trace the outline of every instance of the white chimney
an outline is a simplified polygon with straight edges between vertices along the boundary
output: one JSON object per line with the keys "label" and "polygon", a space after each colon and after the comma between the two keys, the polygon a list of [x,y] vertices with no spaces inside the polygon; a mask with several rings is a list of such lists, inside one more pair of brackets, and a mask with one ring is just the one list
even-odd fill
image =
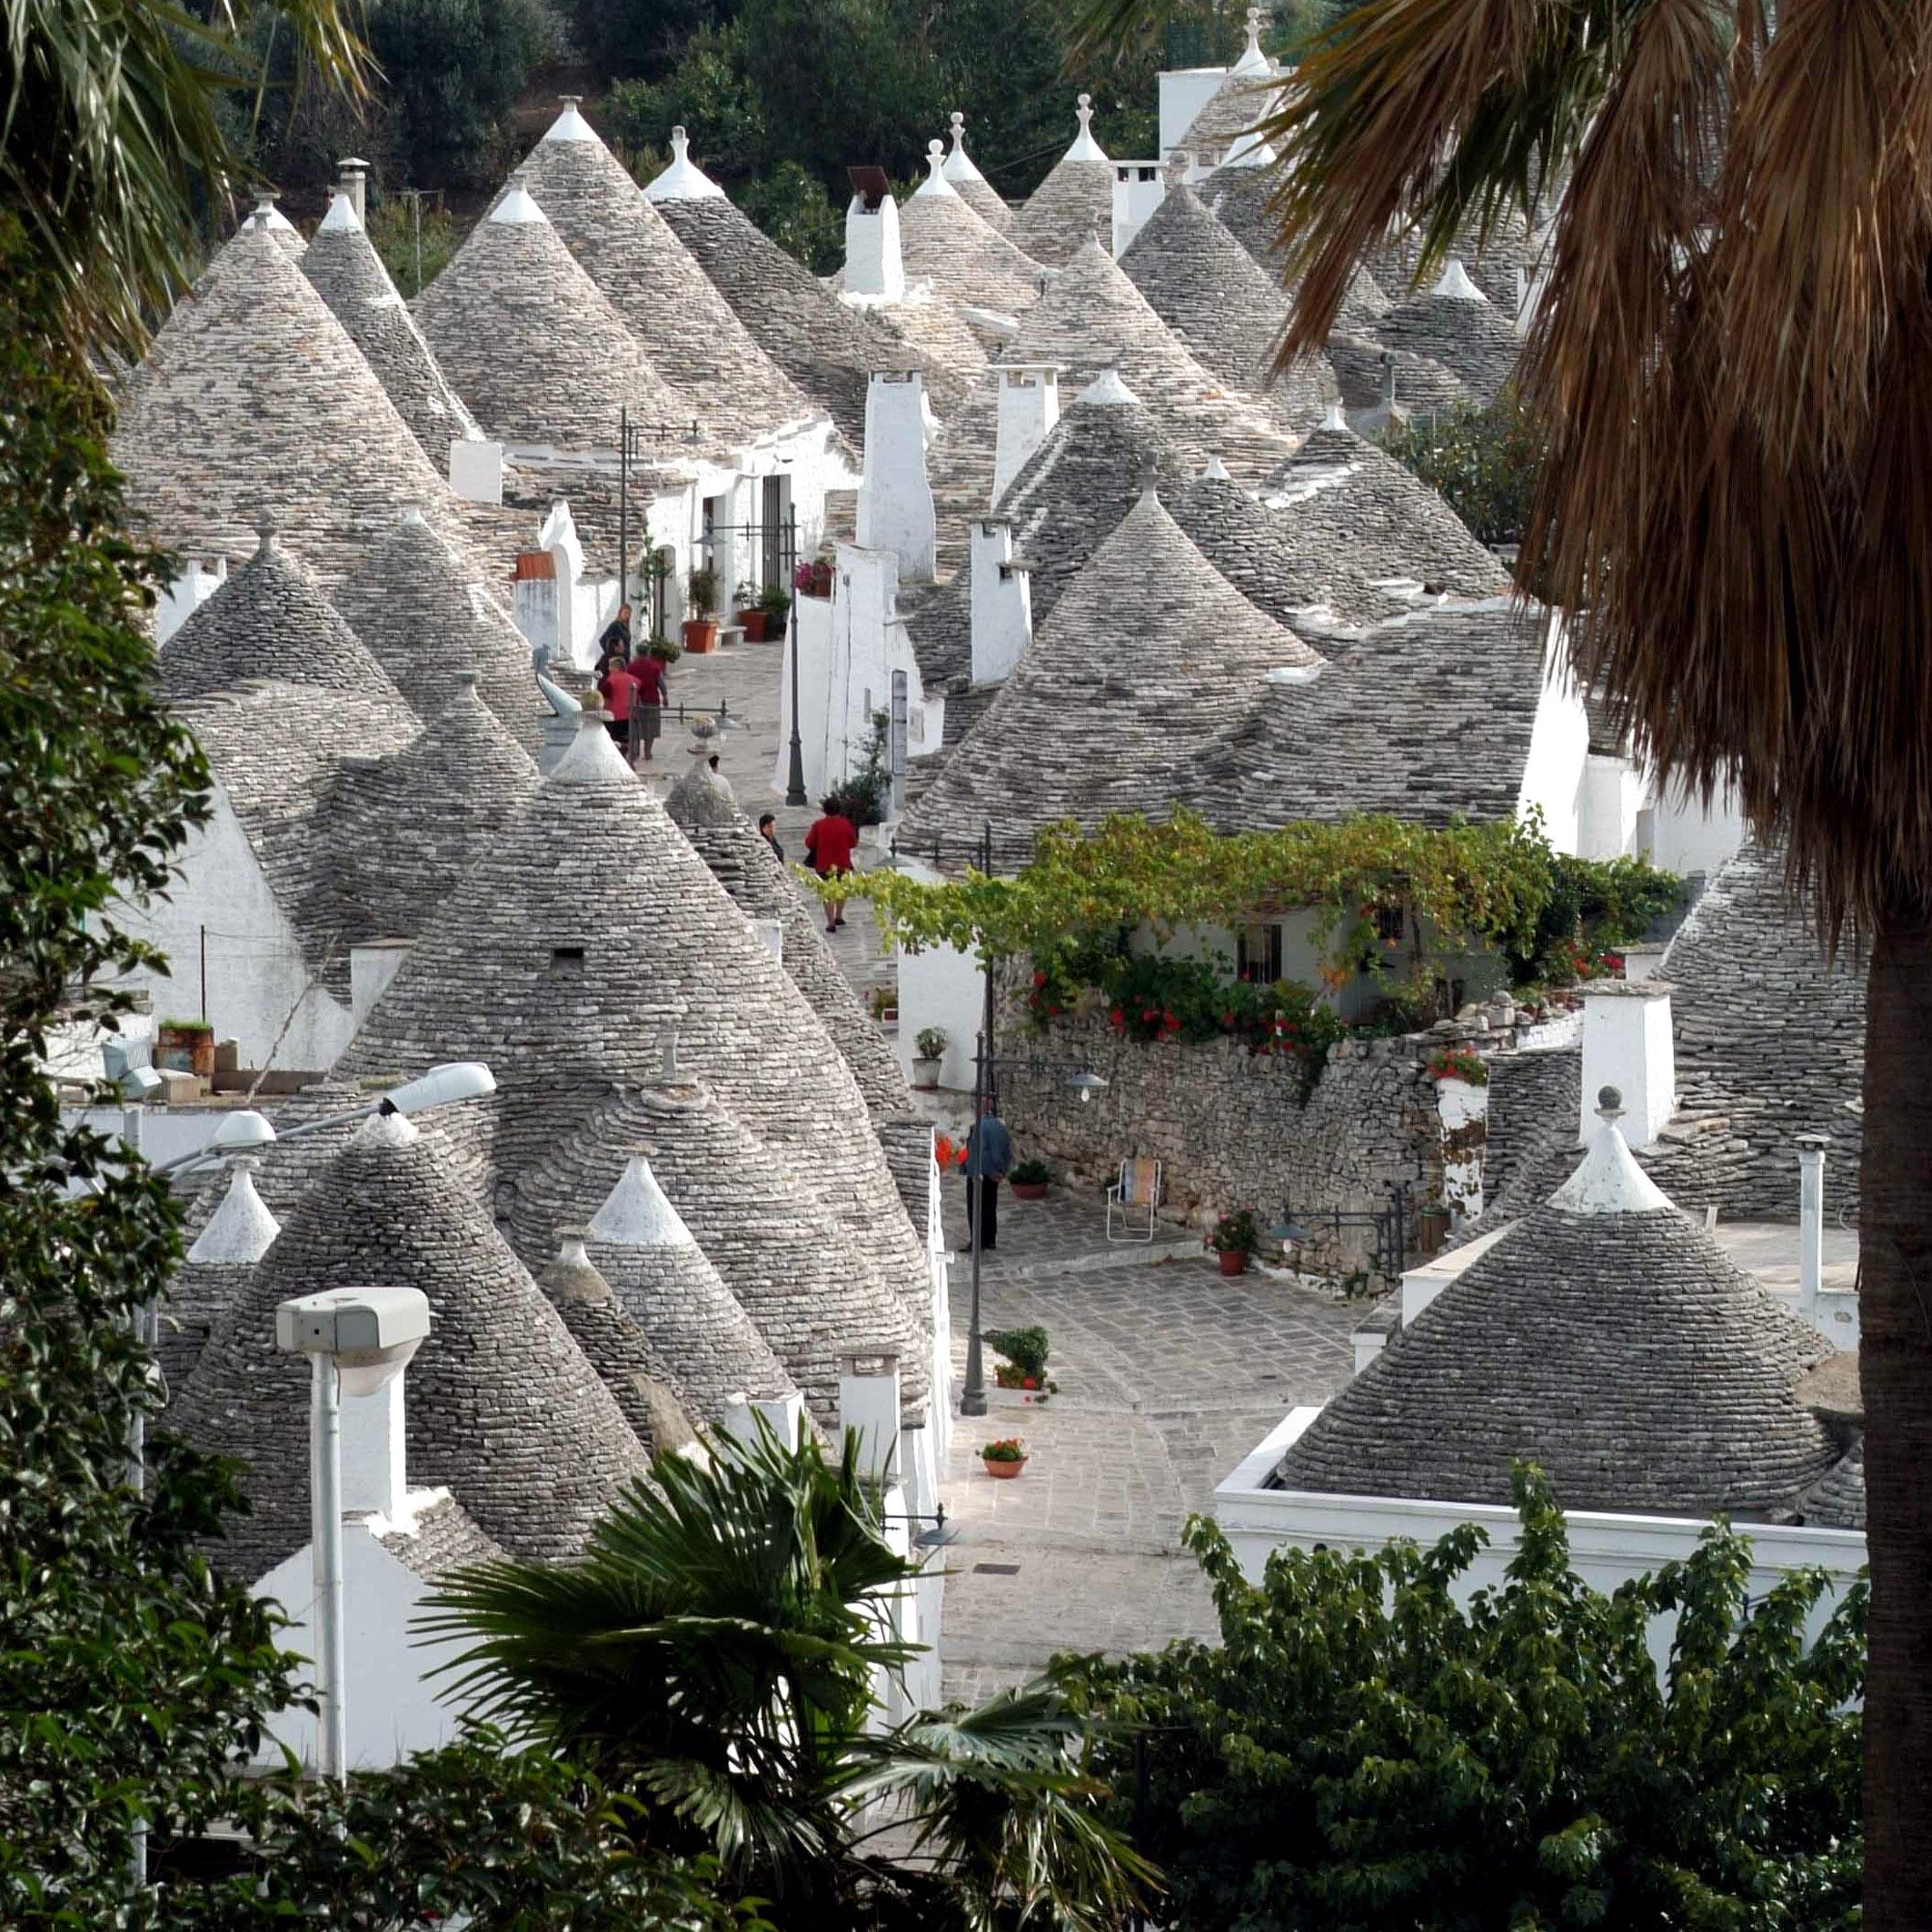
{"label": "white chimney", "polygon": [[1615,981],[1588,981],[1583,988],[1579,1140],[1587,1144],[1591,1137],[1595,1097],[1605,1086],[1618,1089],[1623,1098],[1624,1139],[1632,1149],[1650,1145],[1676,1110],[1674,1053],[1669,984],[1653,979],[1637,983]]}
{"label": "white chimney", "polygon": [[1006,490],[1061,418],[1056,365],[1045,363],[1013,363],[999,365],[996,445],[991,504],[996,507]]}
{"label": "white chimney", "polygon": [[882,298],[894,302],[903,299],[905,284],[897,204],[890,191],[877,195],[857,191],[849,204],[845,223],[846,247],[844,293],[850,295]]}
{"label": "white chimney", "polygon": [[369,165],[366,161],[354,157],[347,157],[338,163],[338,189],[348,200],[356,218],[358,225],[366,225],[366,180]]}
{"label": "white chimney", "polygon": [[975,519],[971,526],[970,603],[971,682],[975,686],[1000,682],[1011,674],[1031,636],[1029,566],[1014,558],[1011,521],[1001,517]]}
{"label": "white chimney", "polygon": [[344,1514],[374,1511],[393,1522],[407,1515],[404,1403],[405,1371],[398,1372],[375,1394],[344,1399],[341,1404],[342,1507]]}
{"label": "white chimney", "polygon": [[902,580],[929,583],[934,575],[936,532],[934,502],[927,473],[928,410],[920,372],[876,373],[871,376],[867,399],[863,479],[858,495],[856,537],[859,546],[894,552],[899,558]]}
{"label": "white chimney", "polygon": [[840,1434],[852,1433],[859,1439],[857,1459],[860,1476],[885,1486],[900,1480],[898,1447],[901,1420],[901,1389],[898,1354],[890,1349],[850,1351],[841,1356],[838,1408]]}
{"label": "white chimney", "polygon": [[795,1447],[802,1439],[804,1415],[802,1396],[795,1392],[780,1398],[752,1399],[741,1392],[727,1399],[721,1427],[723,1434],[748,1444],[757,1441],[761,1419],[787,1447]]}
{"label": "white chimney", "polygon": [[1822,1278],[1822,1246],[1824,1207],[1824,1164],[1829,1140],[1822,1134],[1801,1134],[1796,1137],[1800,1164],[1800,1225],[1798,1313],[1807,1320],[1817,1326]]}

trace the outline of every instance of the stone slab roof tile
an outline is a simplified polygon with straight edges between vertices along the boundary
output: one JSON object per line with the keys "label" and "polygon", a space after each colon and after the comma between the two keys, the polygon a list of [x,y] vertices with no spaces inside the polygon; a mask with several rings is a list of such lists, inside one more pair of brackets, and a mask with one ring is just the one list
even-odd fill
{"label": "stone slab roof tile", "polygon": [[905,274],[929,279],[936,290],[952,301],[1017,317],[1038,300],[1051,270],[981,216],[943,174],[935,141],[929,157],[929,178],[901,204],[898,222]]}
{"label": "stone slab roof tile", "polygon": [[910,850],[944,828],[993,821],[1001,863],[1028,857],[1038,831],[1065,818],[1091,827],[1110,812],[1159,815],[1196,792],[1198,762],[1218,736],[1248,712],[1269,671],[1320,664],[1307,643],[1261,613],[1217,573],[1150,492],[1137,503],[1061,598],[963,747],[901,823],[901,841]]}
{"label": "stone slab roof tile", "polygon": [[371,541],[351,576],[335,592],[336,606],[422,717],[434,717],[448,705],[460,673],[473,672],[481,696],[516,742],[534,756],[547,709],[533,676],[530,648],[485,581],[428,524],[419,511],[410,509]]}
{"label": "stone slab roof tile", "polygon": [[760,345],[624,166],[576,111],[567,108],[526,156],[518,174],[573,252],[641,342],[656,372],[679,391],[703,425],[730,443],[744,442],[822,413]]}
{"label": "stone slab roof tile", "polygon": [[[1281,287],[1285,298],[1291,296],[1294,285],[1287,275],[1278,244],[1279,221],[1269,205],[1282,179],[1278,167],[1237,165],[1220,167],[1194,186],[1200,198],[1250,254],[1271,284]],[[1370,329],[1375,319],[1389,308],[1391,301],[1367,265],[1358,266],[1338,316],[1337,328],[1343,331]]]}
{"label": "stone slab roof tile", "polygon": [[393,1526],[378,1538],[384,1549],[426,1583],[436,1583],[462,1568],[502,1559],[507,1554],[445,1490],[421,1508],[407,1527]]}
{"label": "stone slab roof tile", "polygon": [[[1399,301],[1376,321],[1370,333],[1378,343],[1447,367],[1479,403],[1491,403],[1514,377],[1522,344],[1507,318],[1486,299],[1429,292]],[[1399,371],[1398,397],[1402,394]]]}
{"label": "stone slab roof tile", "polygon": [[1387,399],[1389,369],[1394,367],[1394,402],[1406,412],[1419,413],[1445,410],[1469,400],[1471,389],[1454,370],[1427,355],[1389,345],[1371,334],[1345,331],[1331,335],[1327,345],[1328,359],[1335,373],[1342,401],[1349,412],[1376,410]]}
{"label": "stone slab roof tile", "polygon": [[446,473],[452,441],[482,435],[479,426],[445,376],[345,194],[337,194],[302,260],[302,270],[363,354],[434,468]]}
{"label": "stone slab roof tile", "polygon": [[178,302],[123,390],[110,451],[128,480],[129,516],[151,541],[184,555],[241,562],[254,552],[260,515],[272,514],[289,549],[331,590],[355,567],[373,533],[387,529],[405,503],[414,503],[458,553],[468,553],[473,537],[442,467],[432,463],[362,353],[298,266],[267,234],[245,228],[222,250],[192,293]]}
{"label": "stone slab roof tile", "polygon": [[1782,1511],[1837,1463],[1840,1450],[1794,1391],[1799,1376],[1830,1351],[1827,1342],[1734,1264],[1707,1232],[1669,1203],[1643,1211],[1581,1212],[1561,1203],[1574,1196],[1577,1183],[1521,1219],[1330,1402],[1281,1462],[1283,1487],[1474,1503],[1508,1503],[1513,1459],[1533,1459],[1548,1472],[1565,1508],[1649,1513],[1763,1517]]}
{"label": "stone slab roof tile", "polygon": [[470,234],[447,265],[415,301],[415,317],[440,362],[491,434],[507,441],[576,450],[615,448],[621,409],[646,424],[677,423],[692,414],[692,405],[652,364],[640,341],[569,249],[540,204],[514,184]]}
{"label": "stone slab roof tile", "polygon": [[170,1416],[170,1424],[197,1446],[242,1459],[254,1515],[233,1525],[217,1560],[236,1572],[257,1577],[308,1539],[307,1363],[276,1349],[274,1310],[285,1299],[374,1281],[418,1288],[430,1300],[433,1329],[407,1370],[405,1416],[411,1482],[448,1488],[483,1531],[513,1555],[554,1560],[569,1558],[621,1486],[644,1470],[643,1451],[606,1389],[457,1173],[435,1136],[392,1114],[360,1127],[288,1214],[281,1236],[214,1335]]}
{"label": "stone slab roof tile", "polygon": [[1013,241],[1027,255],[1049,267],[1059,267],[1072,260],[1088,243],[1110,241],[1115,176],[1112,164],[1091,138],[1090,97],[1082,94],[1078,110],[1081,130],[1076,141],[1013,215],[1011,231]]}

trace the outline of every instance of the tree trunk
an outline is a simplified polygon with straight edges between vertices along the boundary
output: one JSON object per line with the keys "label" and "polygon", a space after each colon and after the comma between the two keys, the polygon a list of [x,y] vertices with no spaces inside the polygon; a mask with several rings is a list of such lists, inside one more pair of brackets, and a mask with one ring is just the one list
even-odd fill
{"label": "tree trunk", "polygon": [[1872,1585],[1865,1739],[1865,1932],[1926,1932],[1932,1925],[1932,925],[1914,919],[1887,925],[1875,942],[1868,980],[1861,1199],[1860,1365],[1865,1413],[1868,1548]]}

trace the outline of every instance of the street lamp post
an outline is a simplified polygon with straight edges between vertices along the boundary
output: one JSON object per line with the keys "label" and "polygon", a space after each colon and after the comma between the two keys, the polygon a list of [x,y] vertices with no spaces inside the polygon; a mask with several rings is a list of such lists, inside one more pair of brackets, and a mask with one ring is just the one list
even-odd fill
{"label": "street lamp post", "polygon": [[[804,776],[801,727],[801,705],[802,698],[799,641],[799,600],[802,593],[795,571],[790,611],[791,696],[791,722],[788,778],[785,802],[788,807],[804,807],[809,803]],[[797,553],[795,512],[788,520],[791,536],[790,547],[795,560]]]}

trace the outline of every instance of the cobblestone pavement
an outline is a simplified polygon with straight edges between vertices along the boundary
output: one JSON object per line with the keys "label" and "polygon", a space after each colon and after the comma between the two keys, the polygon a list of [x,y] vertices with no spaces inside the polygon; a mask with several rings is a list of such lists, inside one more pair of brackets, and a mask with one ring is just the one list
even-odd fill
{"label": "cobblestone pavement", "polygon": [[[1067,1202],[1002,1204],[1001,1253],[1041,1258],[1019,1275],[988,1267],[981,1277],[984,1328],[1043,1324],[1052,1336],[1052,1372],[1061,1388],[1047,1408],[1021,1408],[995,1389],[987,1417],[959,1419],[943,1497],[961,1537],[950,1549],[944,1631],[946,1694],[970,1699],[1032,1674],[1058,1650],[1155,1648],[1174,1637],[1213,1634],[1212,1604],[1178,1537],[1188,1513],[1207,1509],[1215,1485],[1296,1404],[1322,1399],[1348,1378],[1355,1310],[1287,1281],[1252,1274],[1227,1280],[1204,1255],[1124,1263],[1103,1245],[1100,1208],[1072,1204],[1089,1221],[1088,1241],[1057,1269],[1043,1259],[1075,1237]],[[977,1455],[984,1440],[1014,1433],[1025,1439],[1031,1460],[1017,1481],[987,1478]],[[955,1359],[962,1371],[971,1287],[963,1258],[954,1274]],[[1079,1265],[1098,1252],[1105,1266]]]}

